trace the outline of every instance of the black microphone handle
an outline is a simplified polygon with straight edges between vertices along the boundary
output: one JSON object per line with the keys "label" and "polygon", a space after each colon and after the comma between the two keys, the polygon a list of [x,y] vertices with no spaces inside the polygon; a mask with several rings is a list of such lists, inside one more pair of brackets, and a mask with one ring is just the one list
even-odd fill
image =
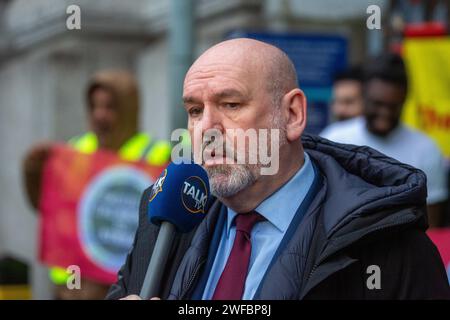
{"label": "black microphone handle", "polygon": [[151,258],[140,293],[140,297],[146,300],[158,296],[162,276],[165,269],[174,236],[176,230],[174,225],[168,222],[163,221],[161,225]]}

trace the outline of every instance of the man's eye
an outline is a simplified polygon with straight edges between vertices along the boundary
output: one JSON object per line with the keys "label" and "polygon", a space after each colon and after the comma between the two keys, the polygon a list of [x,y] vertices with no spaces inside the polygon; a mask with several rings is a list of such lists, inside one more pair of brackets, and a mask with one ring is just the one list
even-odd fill
{"label": "man's eye", "polygon": [[192,108],[188,110],[189,115],[192,116],[199,116],[197,115],[201,114],[201,109],[199,108]]}
{"label": "man's eye", "polygon": [[239,103],[226,103],[224,104],[226,108],[231,109],[237,109],[239,107]]}

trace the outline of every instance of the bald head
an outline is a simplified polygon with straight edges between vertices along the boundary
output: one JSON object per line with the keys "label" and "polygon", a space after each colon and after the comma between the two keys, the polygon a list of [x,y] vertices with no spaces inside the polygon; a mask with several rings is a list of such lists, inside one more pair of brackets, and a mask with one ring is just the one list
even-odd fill
{"label": "bald head", "polygon": [[[271,45],[251,39],[235,39],[222,42],[204,52],[195,62],[189,70],[184,81],[183,94],[184,107],[188,114],[188,125],[194,150],[209,150],[212,146],[219,145],[218,149],[211,152],[214,159],[209,159],[204,162],[204,166],[207,171],[212,192],[229,207],[240,212],[246,212],[255,208],[258,203],[290,178],[300,167],[303,157],[303,151],[300,138],[306,123],[306,97],[297,86],[296,72],[290,59],[279,49]],[[268,164],[261,161],[264,157],[261,150],[266,150],[271,154],[270,178],[261,176]],[[248,163],[235,163],[236,159],[249,159]],[[254,203],[250,198],[256,196]]]}
{"label": "bald head", "polygon": [[191,75],[196,73],[205,68],[222,65],[225,69],[227,65],[238,68],[244,73],[264,87],[272,97],[272,100],[277,106],[285,93],[297,87],[298,83],[295,68],[292,62],[286,54],[275,46],[254,39],[242,38],[224,41],[208,49],[196,60],[187,73],[186,80]]}

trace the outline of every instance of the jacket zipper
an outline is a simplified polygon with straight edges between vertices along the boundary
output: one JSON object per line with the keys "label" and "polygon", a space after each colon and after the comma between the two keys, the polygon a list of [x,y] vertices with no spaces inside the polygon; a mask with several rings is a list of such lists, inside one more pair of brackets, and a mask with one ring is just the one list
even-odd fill
{"label": "jacket zipper", "polygon": [[[311,271],[306,280],[305,284],[308,282],[318,267],[322,262],[333,254],[340,250],[341,250],[350,245],[354,243],[354,242],[351,243],[325,256],[316,263],[311,270]],[[402,224],[406,221],[411,220],[409,219],[398,219],[398,221],[397,222],[386,227],[387,226],[381,226],[374,229],[370,232],[365,235],[385,229],[393,228]],[[413,221],[408,221],[411,222]]]}
{"label": "jacket zipper", "polygon": [[206,260],[202,260],[197,266],[194,271],[191,275],[188,281],[186,288],[180,296],[179,300],[183,300],[191,288],[194,282],[195,277],[196,278],[199,271],[201,267],[202,267]]}

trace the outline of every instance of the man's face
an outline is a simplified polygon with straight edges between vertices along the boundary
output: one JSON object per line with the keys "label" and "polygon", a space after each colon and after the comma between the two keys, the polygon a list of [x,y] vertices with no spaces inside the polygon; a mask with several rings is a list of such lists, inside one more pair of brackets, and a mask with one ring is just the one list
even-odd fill
{"label": "man's face", "polygon": [[378,79],[373,79],[366,84],[365,93],[365,114],[368,130],[374,134],[381,136],[386,136],[399,125],[402,108],[406,97],[406,90],[402,86],[386,81]]}
{"label": "man's face", "polygon": [[352,118],[361,115],[363,111],[362,86],[361,83],[355,80],[340,80],[334,84],[333,89],[333,94],[332,111],[334,116],[336,120],[340,121]]}
{"label": "man's face", "polygon": [[112,94],[108,90],[101,88],[97,88],[92,92],[90,100],[89,111],[89,122],[91,130],[95,133],[98,139],[100,147],[105,148],[110,148],[115,145],[114,140],[115,140],[115,136],[119,126],[119,119],[117,107]]}
{"label": "man's face", "polygon": [[[189,71],[185,79],[183,97],[185,108],[188,114],[188,126],[192,139],[194,150],[200,145],[203,151],[206,146],[194,132],[194,129],[203,132],[213,129],[221,132],[224,136],[224,143],[232,141],[231,145],[236,148],[235,140],[226,135],[226,129],[241,129],[246,130],[250,128],[259,129],[273,128],[274,118],[274,109],[271,97],[264,82],[263,77],[251,73],[248,68],[222,63],[200,64]],[[207,160],[203,165],[208,174],[212,190],[215,195],[224,198],[229,197],[251,185],[259,178],[258,164],[222,164],[215,160]],[[243,150],[235,151],[248,153],[248,143]]]}

